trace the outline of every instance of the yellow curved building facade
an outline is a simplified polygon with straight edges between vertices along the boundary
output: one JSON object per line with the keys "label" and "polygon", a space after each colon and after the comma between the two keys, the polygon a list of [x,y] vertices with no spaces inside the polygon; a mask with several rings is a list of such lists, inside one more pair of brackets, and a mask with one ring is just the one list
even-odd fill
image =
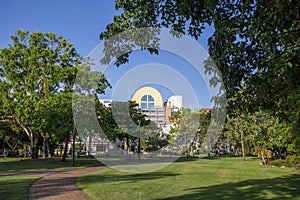
{"label": "yellow curved building facade", "polygon": [[161,127],[165,124],[164,104],[162,96],[159,91],[152,87],[150,87],[146,86],[146,87],[139,88],[133,95],[131,100],[136,102],[144,115],[146,115],[146,119],[148,119],[154,122],[159,126]]}
{"label": "yellow curved building facade", "polygon": [[[143,104],[146,100],[148,103],[148,101],[152,102],[150,98],[151,97],[149,97],[145,99],[145,95],[152,95],[150,96],[154,98],[153,99],[154,107],[163,107],[163,99],[159,91],[154,88],[150,87],[142,87],[137,90],[132,97],[132,101],[134,101],[140,105],[140,107],[142,102]],[[144,100],[143,98],[144,96]]]}
{"label": "yellow curved building facade", "polygon": [[135,91],[131,99],[131,100],[136,102],[137,103],[139,108],[144,115],[146,115],[146,119],[148,119],[154,122],[159,126],[162,127],[167,124],[170,123],[169,118],[175,111],[179,110],[182,106],[182,96],[171,96],[165,103],[160,92],[156,89],[152,87],[146,86]]}

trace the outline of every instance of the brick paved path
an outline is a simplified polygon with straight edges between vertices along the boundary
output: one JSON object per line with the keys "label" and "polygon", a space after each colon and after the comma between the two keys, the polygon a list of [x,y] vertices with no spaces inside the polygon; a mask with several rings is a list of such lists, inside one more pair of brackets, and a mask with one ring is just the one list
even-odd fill
{"label": "brick paved path", "polygon": [[105,166],[100,166],[96,167],[91,167],[83,169],[71,170],[58,170],[44,171],[39,174],[32,174],[43,176],[43,178],[38,180],[31,185],[29,199],[36,200],[36,199],[51,200],[57,200],[55,199],[63,200],[67,199],[68,200],[85,200],[89,199],[76,185],[76,178],[77,178],[87,173],[91,172],[105,168]]}

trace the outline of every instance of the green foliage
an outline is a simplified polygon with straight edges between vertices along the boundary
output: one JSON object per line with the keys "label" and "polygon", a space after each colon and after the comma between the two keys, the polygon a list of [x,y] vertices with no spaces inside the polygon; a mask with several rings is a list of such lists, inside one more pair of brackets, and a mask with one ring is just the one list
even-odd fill
{"label": "green foliage", "polygon": [[298,155],[299,157],[300,153],[300,111],[299,113],[300,107],[300,93],[297,93],[299,94],[293,96],[295,100],[290,102],[293,103],[293,107],[295,107],[295,110],[291,111],[290,116],[291,121],[292,123],[292,128],[290,132],[289,133],[292,141],[288,148],[290,151]]}
{"label": "green foliage", "polygon": [[150,152],[155,151],[159,149],[168,144],[167,137],[161,133],[161,131],[156,124],[146,119],[146,116],[141,113],[136,103],[131,101],[125,102],[121,102],[113,101],[110,108],[103,105],[98,101],[96,104],[96,112],[98,119],[100,125],[102,130],[107,138],[112,141],[120,140],[121,141],[126,140],[127,145],[129,145],[129,141],[134,141],[140,137],[141,139],[141,145],[145,150]]}
{"label": "green foliage", "polygon": [[300,162],[300,156],[298,155],[291,155],[287,157],[286,161],[289,163],[294,164],[298,164],[299,166]]}
{"label": "green foliage", "polygon": [[115,141],[116,139],[123,140],[124,138],[131,139],[137,138],[139,135],[143,138],[146,138],[158,129],[151,121],[146,119],[146,116],[141,113],[138,109],[138,105],[134,102],[130,101],[126,102],[120,102],[114,101],[111,103],[111,107],[107,107],[103,105],[98,101],[96,104],[96,112],[98,119],[100,125],[104,133],[109,140]]}
{"label": "green foliage", "polygon": [[201,110],[193,112],[187,108],[182,108],[174,113],[169,119],[173,124],[170,129],[169,134],[170,143],[176,146],[183,146],[182,152],[187,151],[187,147],[190,149],[195,149],[196,147],[200,147],[204,148],[206,142],[210,139],[207,135],[208,129],[210,125],[211,121],[211,112],[206,110]]}
{"label": "green foliage", "polygon": [[205,142],[206,135],[211,122],[211,111],[204,110],[200,110],[199,113],[199,125],[196,138],[197,142],[201,145]]}
{"label": "green foliage", "polygon": [[263,112],[257,112],[254,114],[242,114],[241,116],[237,116],[229,118],[225,126],[225,132],[226,140],[236,145],[240,149],[241,133],[243,133],[244,142],[247,150],[251,150],[249,152],[260,154],[260,152],[253,152],[259,150],[268,149],[280,154],[287,148],[291,138],[289,136],[290,126],[284,122],[280,122],[278,118],[269,115]]}
{"label": "green foliage", "polygon": [[115,122],[125,135],[123,135],[123,138],[118,138],[120,139],[127,138],[138,137],[139,135],[143,138],[147,137],[147,127],[148,129],[151,122],[151,121],[146,119],[146,116],[142,114],[140,110],[138,108],[138,104],[134,102],[130,101],[126,102],[118,102],[114,101],[111,105],[111,112]]}
{"label": "green foliage", "polygon": [[[239,1],[206,0],[200,1],[150,0],[116,0],[115,8],[121,12],[113,18],[113,23],[107,25],[106,30],[100,34],[100,39],[107,39],[118,33],[128,30],[141,27],[169,28],[180,33],[188,34],[197,39],[201,36],[203,28],[208,25],[214,26],[214,31],[208,41],[209,49],[209,54],[221,73],[225,88],[228,101],[228,114],[232,117],[253,114],[258,111],[263,110],[279,119],[278,123],[274,118],[273,130],[260,125],[258,132],[265,132],[266,136],[260,136],[262,146],[280,146],[277,142],[283,142],[281,146],[285,145],[285,139],[279,138],[271,142],[270,133],[277,135],[279,131],[286,132],[285,127],[291,126],[292,143],[289,147],[290,151],[299,155],[300,143],[299,113],[300,75],[300,1],[296,0],[266,1],[262,0],[254,1],[243,0]],[[107,62],[116,56],[118,65],[128,62],[130,53],[120,56],[114,54],[116,48],[128,50],[137,45],[151,53],[158,53],[159,43],[156,36],[160,29],[154,29],[152,35],[146,37],[142,42],[131,37],[125,38],[129,41],[125,47],[123,41],[110,46],[105,49],[106,54],[102,61]],[[207,60],[204,67],[207,73],[214,73],[211,60]],[[243,125],[244,119],[239,118],[240,129],[250,129]],[[219,81],[218,77],[213,77],[211,81],[212,85]],[[175,32],[173,36],[180,37]],[[212,98],[217,102],[219,98]],[[246,138],[251,143],[256,143]],[[263,126],[267,126],[265,121]]]}
{"label": "green foliage", "polygon": [[299,60],[299,46],[300,42],[299,37],[299,1],[285,1],[273,1],[273,3],[266,1],[258,1],[250,3],[249,1],[229,2],[222,2],[219,9],[220,15],[215,15],[214,18],[215,31],[209,42],[210,46],[210,53],[223,75],[223,80],[225,84],[228,98],[233,98],[229,103],[230,110],[237,109],[247,112],[252,112],[261,108],[271,111],[281,118],[285,119],[295,108],[289,99],[299,92],[299,75],[300,71]]}
{"label": "green foliage", "polygon": [[50,144],[57,146],[65,141],[69,137],[73,127],[72,101],[71,93],[57,93],[49,98],[41,107],[39,124],[41,127],[41,131],[45,132],[45,137],[50,140]]}
{"label": "green foliage", "polygon": [[169,144],[168,139],[162,135],[162,134],[158,132],[159,133],[153,134],[147,138],[146,143],[145,150],[148,152],[152,152],[157,151],[166,146]]}
{"label": "green foliage", "polygon": [[[0,111],[1,119],[11,120],[12,124],[22,130],[22,134],[26,134],[31,143],[33,154],[33,158],[37,158],[40,136],[48,139],[53,145],[57,145],[63,141],[68,141],[71,132],[73,127],[72,106],[72,101],[71,94],[73,90],[73,86],[79,67],[83,62],[83,67],[88,68],[90,63],[88,61],[84,61],[76,51],[75,47],[66,39],[53,33],[32,32],[19,30],[12,38],[12,44],[0,51],[0,81],[1,87],[0,91],[1,95],[0,99],[1,107]],[[98,88],[94,89],[99,93],[104,92],[105,88],[109,85],[104,76],[97,74],[93,74],[93,80],[98,78]]]}

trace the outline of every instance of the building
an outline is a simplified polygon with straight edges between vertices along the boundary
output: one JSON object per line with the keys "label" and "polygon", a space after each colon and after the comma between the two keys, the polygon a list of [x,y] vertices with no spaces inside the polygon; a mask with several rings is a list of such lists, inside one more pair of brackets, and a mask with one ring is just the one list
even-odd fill
{"label": "building", "polygon": [[165,127],[165,125],[169,124],[169,117],[173,115],[174,113],[175,112],[182,108],[182,96],[171,96],[168,100],[164,101],[163,100],[162,96],[159,91],[152,87],[147,86],[145,87],[139,88],[132,96],[131,100],[136,102],[139,106],[140,109],[142,113],[146,115],[148,119],[154,122],[161,128]]}
{"label": "building", "polygon": [[[173,115],[177,111],[182,108],[182,96],[171,96],[168,100],[164,101],[160,92],[156,89],[152,87],[146,86],[147,87],[142,87],[136,90],[132,95],[130,100],[137,103],[141,112],[146,116],[146,118],[156,123],[159,128],[162,128],[163,132],[168,133],[172,124],[169,120],[169,117]],[[117,154],[116,150],[118,145],[122,145],[122,141],[110,141],[106,139],[100,138],[93,138],[87,137],[89,138],[83,139],[83,140],[86,145],[88,153],[95,156],[103,156],[108,155]],[[111,107],[112,99],[101,99],[99,100],[104,106]]]}
{"label": "building", "polygon": [[157,89],[150,87],[142,87],[137,90],[132,96],[131,100],[137,103],[141,112],[147,116],[146,118],[154,122],[159,126],[161,126],[165,124],[165,117],[164,106],[163,108],[164,103],[161,95]]}
{"label": "building", "polygon": [[172,96],[164,103],[165,113],[166,124],[170,124],[171,122],[169,121],[169,117],[173,115],[174,113],[182,108],[182,96],[181,96],[175,95],[177,96]]}

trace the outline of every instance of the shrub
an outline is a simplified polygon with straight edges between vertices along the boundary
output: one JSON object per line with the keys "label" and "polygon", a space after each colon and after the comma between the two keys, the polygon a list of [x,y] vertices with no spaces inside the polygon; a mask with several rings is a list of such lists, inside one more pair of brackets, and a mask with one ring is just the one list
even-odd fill
{"label": "shrub", "polygon": [[286,161],[290,164],[295,165],[300,163],[300,155],[293,154],[295,155],[289,155],[286,159]]}

